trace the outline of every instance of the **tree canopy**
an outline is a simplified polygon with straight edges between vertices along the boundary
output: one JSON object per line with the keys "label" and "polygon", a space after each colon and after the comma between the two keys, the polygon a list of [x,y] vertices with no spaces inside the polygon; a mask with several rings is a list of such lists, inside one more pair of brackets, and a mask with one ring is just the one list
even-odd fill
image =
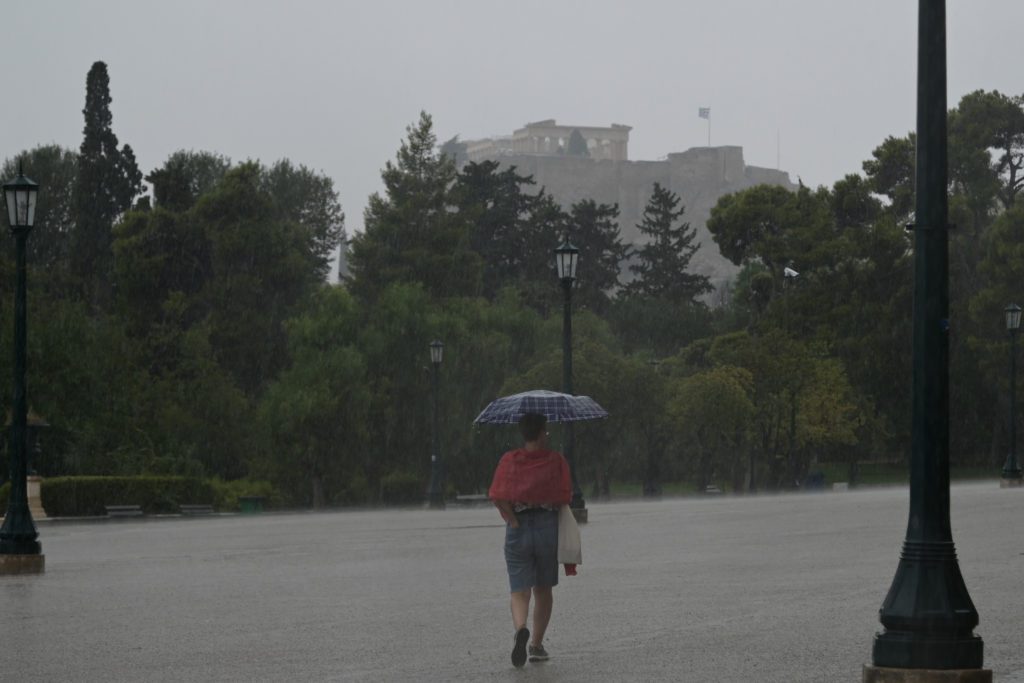
{"label": "tree canopy", "polygon": [[[511,430],[473,426],[473,418],[494,397],[522,389],[562,387],[562,296],[552,251],[567,236],[581,251],[572,300],[574,388],[607,407],[611,418],[576,426],[578,479],[599,495],[630,485],[646,494],[717,486],[733,491],[803,487],[819,470],[904,460],[908,451],[912,245],[904,225],[913,222],[914,136],[889,136],[866,154],[863,170],[817,188],[757,185],[719,198],[706,224],[712,240],[740,272],[718,293],[691,266],[698,240],[679,197],[655,183],[639,226],[638,244],[623,242],[617,206],[585,197],[564,207],[532,177],[500,161],[470,162],[457,135],[439,148],[431,116],[422,112],[382,171],[383,190],[368,201],[363,230],[349,237],[333,180],[295,160],[235,162],[213,151],[179,150],[146,174],[151,196],[146,196],[132,150],[113,135],[107,67],[98,61],[88,73],[83,143],[77,152],[46,144],[6,158],[3,172],[13,176],[18,164],[43,187],[30,249],[29,394],[33,409],[50,423],[35,464],[44,475],[166,473],[261,481],[289,506],[319,506],[422,501],[431,469],[431,340],[446,344],[438,375],[439,434],[447,494],[484,492],[498,455],[518,440]],[[1023,104],[1020,97],[976,90],[949,112],[951,239],[951,452],[954,463],[998,470],[1007,447],[1008,339],[1002,315],[1024,277],[1024,217],[1020,204]],[[0,351],[11,348],[11,308],[0,306]],[[0,256],[0,295],[12,296],[13,262]],[[332,257],[349,246],[341,283],[327,283]],[[11,353],[0,353],[0,373],[10,373]],[[556,447],[564,434],[551,427]]]}

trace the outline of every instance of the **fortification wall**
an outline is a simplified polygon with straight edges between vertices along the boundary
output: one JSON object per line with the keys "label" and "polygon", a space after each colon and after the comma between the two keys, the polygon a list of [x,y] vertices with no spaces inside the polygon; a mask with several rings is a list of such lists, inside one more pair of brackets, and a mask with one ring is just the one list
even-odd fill
{"label": "fortification wall", "polygon": [[721,255],[705,224],[712,208],[721,196],[760,184],[771,184],[795,189],[786,172],[745,165],[741,146],[691,148],[685,152],[669,154],[663,161],[612,161],[563,156],[503,155],[496,158],[503,166],[516,166],[521,174],[533,176],[538,188],[543,187],[567,210],[572,203],[589,198],[601,203],[618,203],[620,211],[619,226],[624,243],[641,244],[643,239],[636,227],[657,182],[678,195],[686,209],[684,219],[696,228],[700,248],[690,263],[694,271],[709,277],[717,290],[736,274],[737,268]]}

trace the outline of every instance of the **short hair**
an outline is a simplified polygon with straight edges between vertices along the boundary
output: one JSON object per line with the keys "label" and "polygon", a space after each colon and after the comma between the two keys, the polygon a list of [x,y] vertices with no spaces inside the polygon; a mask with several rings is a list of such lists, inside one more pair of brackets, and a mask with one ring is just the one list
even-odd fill
{"label": "short hair", "polygon": [[545,415],[534,413],[527,413],[522,416],[519,421],[519,426],[520,432],[524,440],[528,442],[536,441],[545,430],[547,421]]}

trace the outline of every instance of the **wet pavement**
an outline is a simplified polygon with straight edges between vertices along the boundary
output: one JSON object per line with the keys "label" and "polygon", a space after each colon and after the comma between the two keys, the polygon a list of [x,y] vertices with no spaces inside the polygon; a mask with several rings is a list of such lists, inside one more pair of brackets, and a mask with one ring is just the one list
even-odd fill
{"label": "wet pavement", "polygon": [[[895,573],[907,518],[906,487],[811,494],[590,503],[590,523],[583,528],[584,562],[577,577],[561,578],[546,644],[553,659],[515,671],[510,664],[512,630],[501,549],[503,531],[497,513],[491,508],[279,514],[79,523],[39,523],[47,573],[39,576],[0,577],[0,681],[858,681],[879,624],[876,614]],[[1001,489],[994,481],[952,487],[953,529],[962,571],[982,621],[976,631],[985,641],[985,663],[1000,681],[1024,681],[1024,649],[1020,638],[1024,556],[1020,522],[1024,508],[1024,490]]]}

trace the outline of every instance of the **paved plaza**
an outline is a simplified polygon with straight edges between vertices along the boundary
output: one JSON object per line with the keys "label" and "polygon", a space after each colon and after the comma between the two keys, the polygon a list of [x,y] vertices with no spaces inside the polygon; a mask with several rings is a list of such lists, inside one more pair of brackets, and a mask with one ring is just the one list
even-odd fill
{"label": "paved plaza", "polygon": [[[877,612],[896,570],[907,517],[908,489],[901,487],[825,493],[590,503],[590,523],[583,528],[584,561],[578,577],[561,578],[547,641],[552,661],[515,670],[509,663],[512,633],[501,547],[503,529],[493,508],[330,512],[81,523],[41,522],[39,526],[47,568],[42,576],[0,577],[0,680],[17,681],[859,681],[878,623]],[[993,481],[952,488],[953,529],[962,571],[981,618],[977,632],[985,641],[985,663],[1000,681],[1024,681],[1021,590],[1024,585],[1024,491],[1002,489]]]}

